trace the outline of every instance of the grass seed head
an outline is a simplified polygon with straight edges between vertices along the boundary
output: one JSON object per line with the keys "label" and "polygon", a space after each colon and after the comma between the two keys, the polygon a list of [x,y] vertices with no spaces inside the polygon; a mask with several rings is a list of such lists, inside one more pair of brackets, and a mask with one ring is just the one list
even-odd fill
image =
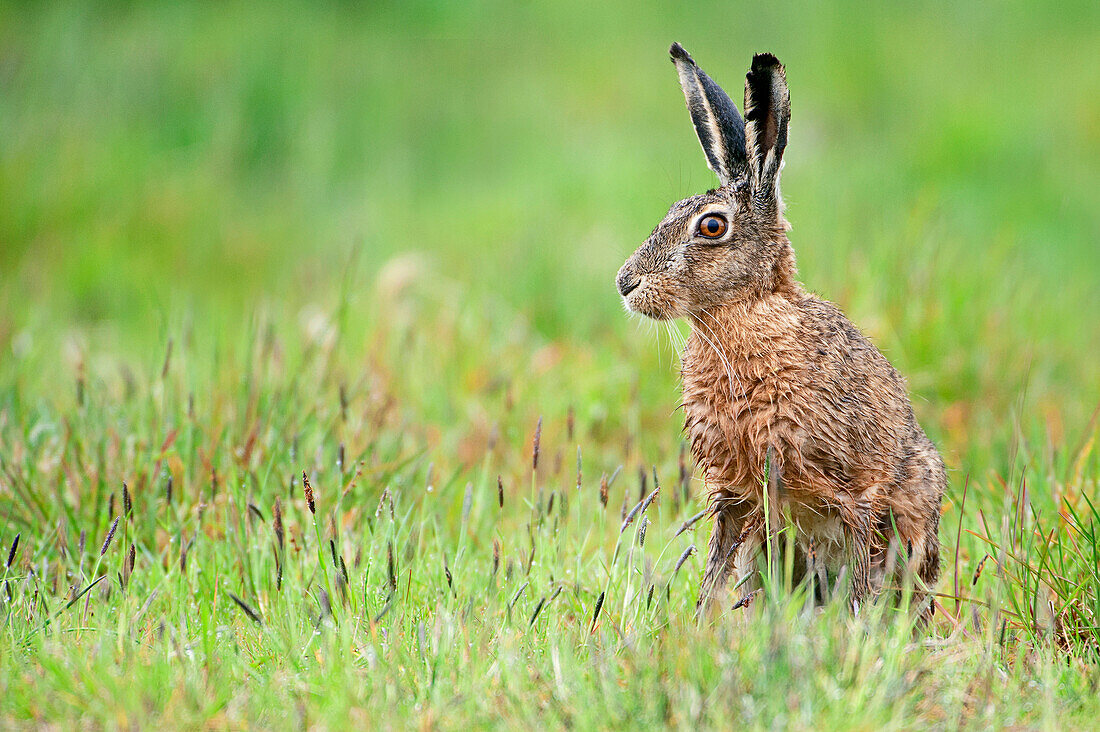
{"label": "grass seed head", "polygon": [[594,632],[598,622],[605,598],[605,591],[602,590],[596,601],[590,626],[590,632]]}
{"label": "grass seed head", "polygon": [[184,541],[182,532],[179,538],[180,545],[179,566],[181,574],[186,574],[187,557],[190,541]]}
{"label": "grass seed head", "polygon": [[533,440],[532,459],[532,466],[534,471],[538,471],[538,467],[540,452],[540,448],[542,425],[542,417],[540,416],[537,421],[536,427]]}
{"label": "grass seed head", "polygon": [[376,509],[375,516],[376,519],[379,518],[385,505],[386,501],[389,496],[389,488],[390,487],[386,486],[381,493],[378,505]]}
{"label": "grass seed head", "polygon": [[21,533],[17,533],[11,545],[5,566],[9,569],[14,562],[19,544]]}
{"label": "grass seed head", "polygon": [[695,553],[696,548],[694,544],[687,547],[682,553],[674,566],[674,569],[672,575],[672,579],[674,579],[683,565],[688,559],[691,556]]}
{"label": "grass seed head", "polygon": [[284,529],[280,498],[276,495],[273,507],[273,522],[272,526],[278,548],[281,553],[284,550],[285,542],[285,533]]}
{"label": "grass seed head", "polygon": [[[653,502],[660,491],[660,487],[655,487],[651,493],[636,504],[624,518],[620,531],[620,535],[639,515],[643,515]],[[626,504],[624,503],[624,509]]]}
{"label": "grass seed head", "polygon": [[688,519],[684,521],[674,536],[679,536],[691,528],[709,512],[709,509],[704,509]]}
{"label": "grass seed head", "polygon": [[306,499],[307,505],[311,514],[315,515],[316,511],[313,487],[310,482],[307,473],[303,470],[302,477],[304,494]]}
{"label": "grass seed head", "polygon": [[978,581],[986,563],[990,556],[989,554],[985,554],[978,564],[973,576],[972,581],[972,586],[976,585]]}
{"label": "grass seed head", "polygon": [[232,593],[228,593],[230,597],[234,602],[245,614],[252,621],[259,625],[263,624],[260,614],[238,596]]}
{"label": "grass seed head", "polygon": [[387,542],[387,559],[388,583],[391,591],[396,592],[397,586],[396,572],[393,548],[392,540]]}
{"label": "grass seed head", "polygon": [[762,590],[758,589],[748,593],[741,598],[732,606],[731,610],[736,610],[742,608],[746,609],[751,606],[752,603]]}
{"label": "grass seed head", "polygon": [[582,455],[581,448],[578,444],[577,451],[577,477],[576,481],[577,491],[581,490],[582,486]]}
{"label": "grass seed head", "polygon": [[101,557],[105,555],[109,548],[114,537],[121,516],[116,516],[107,534],[104,542],[101,548],[100,555]]}
{"label": "grass seed head", "polygon": [[498,475],[497,487],[498,489],[498,504],[499,508],[503,508],[504,502],[504,491],[503,486],[502,479],[500,475]]}
{"label": "grass seed head", "polygon": [[131,518],[133,509],[131,496],[126,482],[124,481],[122,485],[123,504],[124,512],[127,518]]}
{"label": "grass seed head", "polygon": [[543,596],[539,601],[530,619],[529,623],[529,627],[533,626],[539,615],[545,605],[547,601],[547,597]]}

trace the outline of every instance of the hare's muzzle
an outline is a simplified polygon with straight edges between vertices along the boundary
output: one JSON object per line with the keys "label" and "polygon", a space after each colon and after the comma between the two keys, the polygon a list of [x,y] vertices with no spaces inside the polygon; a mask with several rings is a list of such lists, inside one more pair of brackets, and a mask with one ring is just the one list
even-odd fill
{"label": "hare's muzzle", "polygon": [[616,280],[617,288],[622,297],[626,297],[639,286],[642,278],[639,276],[625,270],[625,268],[618,273]]}

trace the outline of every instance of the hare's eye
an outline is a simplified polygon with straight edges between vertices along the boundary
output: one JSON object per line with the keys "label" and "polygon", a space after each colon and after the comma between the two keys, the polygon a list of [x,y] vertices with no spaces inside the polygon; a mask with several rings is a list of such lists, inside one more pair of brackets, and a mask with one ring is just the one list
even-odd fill
{"label": "hare's eye", "polygon": [[725,218],[721,216],[712,214],[704,217],[699,221],[698,228],[698,233],[705,238],[717,238],[722,236],[727,230],[728,224]]}

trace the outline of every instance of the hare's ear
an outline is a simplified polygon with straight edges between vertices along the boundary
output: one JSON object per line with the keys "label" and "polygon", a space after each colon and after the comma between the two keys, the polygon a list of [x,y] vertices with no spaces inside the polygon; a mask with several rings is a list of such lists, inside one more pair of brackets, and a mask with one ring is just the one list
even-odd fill
{"label": "hare's ear", "polygon": [[783,152],[787,142],[787,133],[790,114],[789,94],[784,68],[771,53],[763,53],[754,55],[750,72],[746,75],[745,102],[746,136],[749,163],[757,195],[767,198],[778,197],[778,181]]}
{"label": "hare's ear", "polygon": [[735,105],[721,87],[702,71],[683,47],[677,42],[670,47],[670,55],[676,67],[690,114],[709,166],[717,175],[723,185],[728,185],[747,174],[745,139],[745,125]]}

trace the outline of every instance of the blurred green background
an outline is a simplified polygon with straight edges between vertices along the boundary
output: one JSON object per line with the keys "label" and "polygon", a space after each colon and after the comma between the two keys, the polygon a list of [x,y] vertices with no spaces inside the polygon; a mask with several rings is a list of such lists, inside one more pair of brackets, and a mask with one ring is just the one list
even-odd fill
{"label": "blurred green background", "polygon": [[[1100,376],[1100,2],[751,3],[354,3],[0,2],[0,545],[7,551],[0,616],[0,720],[69,726],[348,726],[348,719],[393,726],[657,725],[904,728],[1086,725],[1096,718],[1096,520]],[[803,282],[844,309],[908,378],[917,415],[951,468],[941,529],[945,566],[932,644],[914,644],[905,621],[881,634],[836,612],[795,621],[800,605],[761,601],[763,624],[698,626],[691,620],[707,527],[679,528],[703,506],[703,487],[682,464],[675,333],[623,313],[613,275],[676,199],[713,187],[666,50],[677,40],[738,100],[753,52],[771,50],[787,65],[793,112],[782,185]],[[620,518],[648,492],[650,475],[664,491],[629,535]],[[275,550],[265,521],[283,501],[288,551]],[[305,473],[316,487],[316,518],[301,492]]]}
{"label": "blurred green background", "polygon": [[[680,40],[737,101],[752,52],[770,49],[787,65],[793,112],[783,187],[803,281],[841,305],[910,379],[919,415],[957,468],[1006,467],[1008,452],[988,448],[1011,441],[1020,426],[1056,445],[1077,440],[1100,397],[1100,289],[1100,55],[1097,50],[1100,4],[1085,2],[865,4],[559,2],[555,3],[4,3],[0,10],[0,373],[8,400],[71,404],[78,372],[104,384],[153,378],[170,338],[198,364],[191,388],[204,391],[224,354],[240,353],[259,319],[274,329],[309,331],[314,313],[341,310],[353,363],[384,357],[403,371],[410,413],[423,422],[445,424],[482,395],[471,384],[502,345],[512,344],[528,376],[520,401],[570,385],[583,415],[615,413],[634,396],[661,429],[651,440],[675,450],[675,369],[664,334],[624,316],[612,282],[616,269],[676,199],[713,186],[683,105],[666,47]],[[397,312],[382,301],[413,282],[424,305],[407,316],[428,347],[373,355],[367,336]],[[467,323],[460,353],[431,340],[447,312]]]}

